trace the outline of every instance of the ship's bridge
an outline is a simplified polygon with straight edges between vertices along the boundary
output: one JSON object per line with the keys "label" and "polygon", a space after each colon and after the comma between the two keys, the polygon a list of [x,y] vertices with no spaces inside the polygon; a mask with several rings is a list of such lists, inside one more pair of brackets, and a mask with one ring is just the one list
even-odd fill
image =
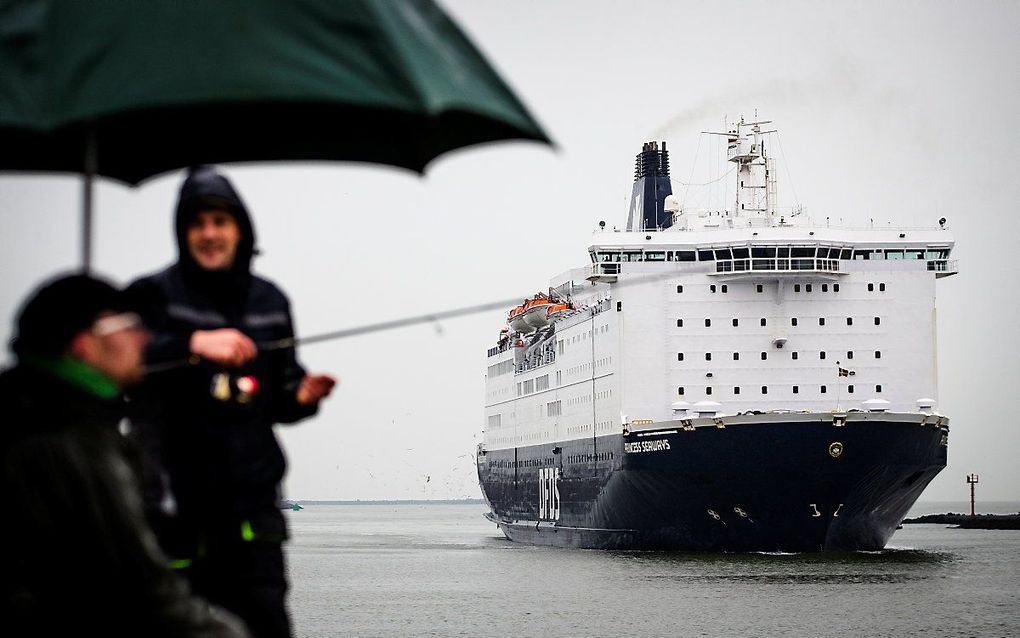
{"label": "ship's bridge", "polygon": [[[932,237],[933,241],[903,243],[903,232],[897,237],[869,237],[866,241],[854,242],[830,238],[807,241],[801,238],[720,242],[704,245],[679,246],[648,243],[643,246],[595,244],[588,250],[592,262],[587,279],[591,281],[613,282],[621,274],[629,272],[649,272],[649,262],[658,262],[675,267],[700,266],[702,271],[725,281],[759,277],[764,274],[781,278],[837,280],[846,272],[845,263],[851,261],[920,261],[939,278],[958,273],[957,262],[948,260],[953,240],[946,241],[946,236]],[[667,233],[657,233],[656,240]],[[644,239],[651,240],[653,236],[648,234]]]}

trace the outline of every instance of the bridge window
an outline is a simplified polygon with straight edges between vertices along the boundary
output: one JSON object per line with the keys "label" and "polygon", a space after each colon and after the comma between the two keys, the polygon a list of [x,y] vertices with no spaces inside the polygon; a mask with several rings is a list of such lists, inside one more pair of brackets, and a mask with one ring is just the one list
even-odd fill
{"label": "bridge window", "polygon": [[724,248],[720,249],[715,249],[714,253],[717,260],[727,260],[732,259],[732,253],[730,248]]}
{"label": "bridge window", "polygon": [[732,249],[733,255],[735,259],[745,259],[749,258],[749,249],[745,247],[736,247]]}
{"label": "bridge window", "polygon": [[691,262],[695,261],[695,251],[678,251],[675,253],[676,257],[676,261]]}
{"label": "bridge window", "polygon": [[654,252],[649,252],[645,254],[645,261],[665,261],[665,253],[660,251]]}
{"label": "bridge window", "polygon": [[698,261],[713,261],[714,259],[713,251],[710,249],[702,249],[697,251],[698,257]]}

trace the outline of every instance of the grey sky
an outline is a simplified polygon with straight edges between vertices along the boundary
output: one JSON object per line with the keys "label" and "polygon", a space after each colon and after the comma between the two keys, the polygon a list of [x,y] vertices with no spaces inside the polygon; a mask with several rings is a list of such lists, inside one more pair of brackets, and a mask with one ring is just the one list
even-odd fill
{"label": "grey sky", "polygon": [[[288,290],[300,332],[308,334],[532,293],[546,286],[550,276],[587,261],[585,249],[596,221],[624,225],[636,151],[646,139],[668,142],[674,179],[688,180],[701,130],[721,128],[724,116],[760,115],[776,121],[782,142],[779,191],[783,206],[799,201],[816,220],[928,225],[945,215],[956,239],[961,274],[938,282],[940,410],[952,418],[949,465],[922,496],[927,500],[964,500],[966,472],[980,472],[979,499],[1020,498],[1020,428],[1010,419],[1020,377],[1018,276],[1009,261],[1020,233],[1020,182],[1013,175],[1020,96],[1018,81],[1020,4],[1013,2],[842,3],[838,8],[810,3],[730,3],[504,2],[449,0],[443,3],[527,103],[558,144],[558,151],[522,142],[458,151],[437,161],[423,179],[398,170],[362,165],[295,164],[224,167],[252,209],[263,253],[255,268]],[[309,368],[339,374],[341,386],[316,419],[282,431],[290,462],[287,496],[301,499],[359,499],[479,496],[471,455],[481,435],[485,350],[495,342],[504,313],[494,313],[307,347],[299,354]],[[0,179],[0,273],[0,337],[6,342],[18,302],[41,278],[78,264],[79,179],[2,175]],[[172,173],[134,189],[101,182],[97,190],[96,271],[123,283],[174,259],[170,210],[182,175]]]}

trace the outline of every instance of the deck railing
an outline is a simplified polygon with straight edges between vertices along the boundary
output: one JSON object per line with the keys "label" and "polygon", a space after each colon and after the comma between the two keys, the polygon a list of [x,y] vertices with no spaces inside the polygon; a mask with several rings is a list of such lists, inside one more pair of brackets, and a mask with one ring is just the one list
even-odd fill
{"label": "deck railing", "polygon": [[936,272],[936,277],[943,277],[953,275],[958,273],[958,260],[929,260],[927,263],[927,270]]}
{"label": "deck railing", "polygon": [[716,273],[763,272],[796,272],[801,273],[807,271],[813,272],[840,273],[840,260],[823,258],[784,258],[749,258],[722,260],[716,260]]}

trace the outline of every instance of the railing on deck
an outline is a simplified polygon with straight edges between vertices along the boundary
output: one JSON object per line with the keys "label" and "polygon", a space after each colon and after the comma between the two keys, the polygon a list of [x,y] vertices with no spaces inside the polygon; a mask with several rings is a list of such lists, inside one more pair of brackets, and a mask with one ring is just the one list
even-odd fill
{"label": "railing on deck", "polygon": [[749,258],[716,260],[716,273],[765,272],[789,272],[802,273],[806,271],[814,272],[835,273],[840,273],[840,260],[823,258],[795,258],[783,257],[779,258]]}
{"label": "railing on deck", "polygon": [[927,270],[936,272],[936,277],[943,277],[953,275],[958,273],[958,260],[929,260],[927,263]]}
{"label": "railing on deck", "polygon": [[556,358],[556,354],[554,349],[548,348],[543,351],[521,361],[515,368],[515,374],[519,374],[531,370],[554,363]]}

